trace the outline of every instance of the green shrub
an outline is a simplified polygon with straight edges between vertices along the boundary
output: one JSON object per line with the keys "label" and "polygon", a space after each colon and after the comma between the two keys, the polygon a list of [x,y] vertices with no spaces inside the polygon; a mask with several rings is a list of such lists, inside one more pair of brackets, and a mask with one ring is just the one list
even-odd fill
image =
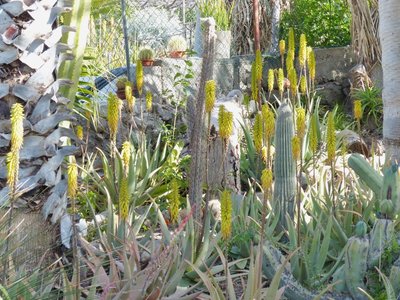
{"label": "green shrub", "polygon": [[347,0],[297,0],[291,2],[291,10],[283,13],[280,30],[280,37],[285,38],[288,34],[289,27],[293,27],[297,36],[300,36],[301,33],[307,33],[307,44],[314,47],[321,47],[344,46],[350,44],[351,39],[350,30],[351,15]]}

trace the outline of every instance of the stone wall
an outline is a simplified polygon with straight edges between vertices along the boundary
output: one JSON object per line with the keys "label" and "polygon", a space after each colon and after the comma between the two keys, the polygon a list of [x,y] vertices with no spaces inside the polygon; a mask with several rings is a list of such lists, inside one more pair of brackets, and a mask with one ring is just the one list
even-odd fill
{"label": "stone wall", "polygon": [[[316,66],[316,84],[317,92],[321,97],[321,103],[332,106],[336,103],[345,103],[350,90],[349,71],[355,66],[357,62],[350,47],[339,47],[335,48],[315,48]],[[167,103],[172,99],[177,97],[179,92],[179,87],[174,87],[175,82],[174,77],[177,73],[185,74],[189,68],[184,59],[163,58],[156,61],[154,66],[144,68],[145,80],[145,90],[150,90],[153,95],[154,102]],[[215,61],[214,70],[214,77],[217,82],[218,89],[217,92],[218,96],[225,95],[233,89],[239,89],[245,92],[250,92],[251,88],[251,66],[254,56],[250,55],[248,56],[236,56],[229,59],[219,59]],[[187,59],[191,64],[190,68],[193,68],[193,78],[190,79],[190,91],[196,97],[200,78],[202,58],[192,57]],[[267,76],[269,68],[279,68],[281,64],[279,57],[264,56],[264,75],[262,85],[265,90],[267,87]],[[116,79],[106,86],[100,98],[100,102],[106,102],[108,92],[116,92],[115,82],[118,80]],[[381,87],[381,70],[380,66],[376,66],[372,73],[373,78],[377,85]],[[132,66],[130,71],[133,79],[135,78],[135,66]]]}

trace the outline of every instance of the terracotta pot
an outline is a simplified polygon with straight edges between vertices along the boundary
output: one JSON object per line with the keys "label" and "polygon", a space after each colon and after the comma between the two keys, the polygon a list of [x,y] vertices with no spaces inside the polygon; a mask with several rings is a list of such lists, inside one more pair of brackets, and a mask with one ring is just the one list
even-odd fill
{"label": "terracotta pot", "polygon": [[170,53],[170,58],[182,58],[184,56],[185,52],[186,51],[173,51],[171,52]]}
{"label": "terracotta pot", "polygon": [[116,94],[119,99],[124,100],[126,99],[125,90],[125,88],[121,89],[117,89]]}
{"label": "terracotta pot", "polygon": [[142,60],[142,65],[145,66],[152,66],[154,62],[154,60]]}
{"label": "terracotta pot", "polygon": [[[116,94],[118,98],[122,100],[126,100],[125,87],[123,88],[117,88]],[[136,92],[136,88],[134,87],[132,87],[132,92],[133,96],[137,97]]]}

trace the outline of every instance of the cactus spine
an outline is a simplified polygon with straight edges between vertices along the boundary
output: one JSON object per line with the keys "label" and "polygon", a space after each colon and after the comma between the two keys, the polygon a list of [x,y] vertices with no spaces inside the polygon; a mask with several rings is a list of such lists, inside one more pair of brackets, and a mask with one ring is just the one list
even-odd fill
{"label": "cactus spine", "polygon": [[344,276],[347,288],[354,300],[362,300],[367,299],[366,296],[361,293],[358,288],[365,289],[364,281],[364,277],[367,270],[367,262],[369,246],[369,241],[366,235],[366,224],[361,221],[356,225],[356,236],[351,237],[348,241],[346,246],[345,253]]}
{"label": "cactus spine", "polygon": [[276,213],[279,213],[280,223],[286,229],[286,221],[285,218],[287,213],[292,220],[294,216],[294,202],[296,191],[296,180],[295,165],[292,154],[292,139],[294,135],[293,113],[288,103],[283,103],[278,109],[275,133],[275,143],[276,155],[274,169],[275,184],[274,191],[274,200]]}

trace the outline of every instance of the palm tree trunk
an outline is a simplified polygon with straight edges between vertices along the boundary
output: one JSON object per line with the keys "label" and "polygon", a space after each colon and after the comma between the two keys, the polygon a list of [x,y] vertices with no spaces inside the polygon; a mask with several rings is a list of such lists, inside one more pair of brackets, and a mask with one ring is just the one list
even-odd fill
{"label": "palm tree trunk", "polygon": [[400,72],[400,17],[400,1],[396,0],[379,0],[379,7],[380,29],[380,38],[382,49],[383,86],[383,109],[384,113],[383,130],[383,134],[386,151],[386,161],[400,161]]}
{"label": "palm tree trunk", "polygon": [[271,12],[272,10],[271,17],[271,38],[270,53],[274,55],[280,54],[279,53],[278,47],[279,43],[279,27],[281,11],[281,5],[280,0],[272,0],[271,3]]}

